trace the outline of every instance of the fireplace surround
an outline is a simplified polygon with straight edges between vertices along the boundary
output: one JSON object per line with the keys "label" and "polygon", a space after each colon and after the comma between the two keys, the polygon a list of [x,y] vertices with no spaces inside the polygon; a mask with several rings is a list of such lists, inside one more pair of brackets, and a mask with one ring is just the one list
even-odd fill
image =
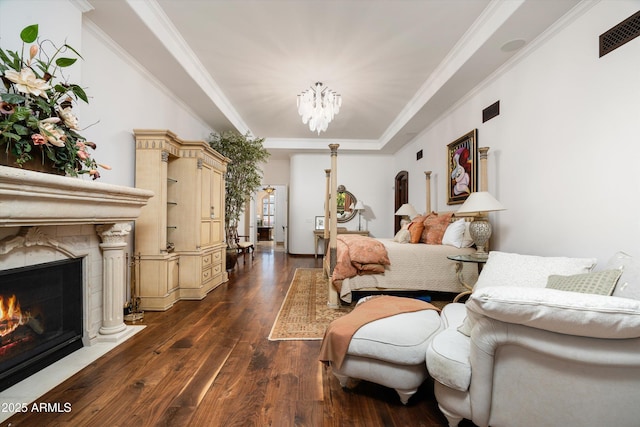
{"label": "fireplace surround", "polygon": [[82,273],[81,293],[82,297],[81,341],[85,347],[100,342],[116,342],[124,340],[131,332],[123,320],[123,304],[126,299],[126,254],[130,245],[130,234],[133,222],[139,215],[141,209],[153,195],[151,191],[29,171],[16,168],[0,166],[0,271],[68,260],[80,260]]}

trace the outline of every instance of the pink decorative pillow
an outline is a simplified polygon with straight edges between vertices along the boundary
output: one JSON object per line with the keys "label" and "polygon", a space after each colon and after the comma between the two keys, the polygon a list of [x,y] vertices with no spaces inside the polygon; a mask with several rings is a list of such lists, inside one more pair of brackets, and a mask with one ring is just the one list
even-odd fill
{"label": "pink decorative pillow", "polygon": [[448,212],[448,213],[429,215],[424,222],[425,229],[423,232],[423,242],[429,244],[434,244],[438,245],[442,244],[442,239],[447,228],[450,223],[453,212]]}
{"label": "pink decorative pillow", "polygon": [[412,222],[409,226],[409,231],[411,236],[410,241],[410,243],[420,243],[424,228],[424,224],[421,222]]}
{"label": "pink decorative pillow", "polygon": [[418,218],[414,219],[414,221],[420,219],[423,224],[424,227],[420,240],[421,243],[427,243],[427,235],[428,231],[427,226],[427,221],[429,221],[429,218],[433,217],[437,217],[439,215],[435,212],[431,212],[425,216]]}

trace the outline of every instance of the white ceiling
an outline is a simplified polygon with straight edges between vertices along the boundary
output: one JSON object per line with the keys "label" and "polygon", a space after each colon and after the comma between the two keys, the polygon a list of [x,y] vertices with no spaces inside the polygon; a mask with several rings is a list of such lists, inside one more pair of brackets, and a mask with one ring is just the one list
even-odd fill
{"label": "white ceiling", "polygon": [[[575,0],[139,0],[87,0],[93,9],[85,15],[116,42],[214,129],[218,131],[233,129],[266,138],[265,146],[275,155],[304,150],[326,150],[329,142],[341,143],[341,150],[393,153],[412,139],[465,94],[508,60],[517,51],[505,51],[504,44],[518,39],[529,43],[580,1]],[[302,123],[296,107],[296,95],[319,81],[343,96],[343,106],[326,131],[318,136]]]}

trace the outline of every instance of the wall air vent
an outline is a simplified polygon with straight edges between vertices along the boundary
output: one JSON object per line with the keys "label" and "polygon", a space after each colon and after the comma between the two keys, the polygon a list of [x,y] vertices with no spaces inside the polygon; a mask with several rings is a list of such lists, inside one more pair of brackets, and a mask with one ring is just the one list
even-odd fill
{"label": "wall air vent", "polygon": [[633,15],[599,36],[599,46],[600,58],[614,50],[640,35],[640,11]]}

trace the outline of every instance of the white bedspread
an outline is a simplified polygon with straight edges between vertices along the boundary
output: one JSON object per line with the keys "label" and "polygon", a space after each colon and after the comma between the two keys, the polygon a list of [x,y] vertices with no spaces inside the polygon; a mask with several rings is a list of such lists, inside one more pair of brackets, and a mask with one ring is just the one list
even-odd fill
{"label": "white bedspread", "polygon": [[[452,246],[444,245],[413,244],[407,243],[403,244],[395,242],[391,239],[377,239],[384,244],[387,249],[391,265],[387,266],[384,274],[374,274],[358,276],[346,279],[342,283],[340,296],[343,301],[350,303],[352,299],[351,291],[360,290],[420,290],[457,293],[467,290],[459,282],[455,270],[456,262],[446,258],[450,255],[470,254],[475,252],[475,248],[456,248]],[[463,276],[465,283],[474,284],[478,276],[478,268],[476,263],[463,263]]]}

